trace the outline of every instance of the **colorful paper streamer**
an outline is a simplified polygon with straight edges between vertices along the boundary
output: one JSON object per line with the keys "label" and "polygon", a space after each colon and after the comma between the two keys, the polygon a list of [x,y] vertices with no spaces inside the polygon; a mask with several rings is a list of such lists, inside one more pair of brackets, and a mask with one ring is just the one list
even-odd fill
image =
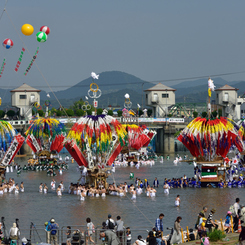
{"label": "colorful paper streamer", "polygon": [[18,60],[16,66],[14,70],[15,70],[17,73],[21,64],[22,60],[25,50],[25,49],[23,46]]}
{"label": "colorful paper streamer", "polygon": [[39,52],[39,48],[38,46],[33,57],[25,72],[25,74],[24,72],[25,77],[30,70],[33,64],[37,57],[37,55]]}

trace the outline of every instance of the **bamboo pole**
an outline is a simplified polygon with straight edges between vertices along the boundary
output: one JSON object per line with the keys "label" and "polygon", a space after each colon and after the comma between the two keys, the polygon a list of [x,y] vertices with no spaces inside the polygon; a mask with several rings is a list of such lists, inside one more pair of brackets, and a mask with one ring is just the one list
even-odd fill
{"label": "bamboo pole", "polygon": [[190,239],[189,238],[189,231],[188,226],[186,227],[187,233],[187,237],[188,243]]}
{"label": "bamboo pole", "polygon": [[183,229],[181,228],[182,241],[183,244],[185,242],[184,239]]}
{"label": "bamboo pole", "polygon": [[222,220],[223,219],[220,219],[221,223],[221,229],[223,233],[224,230]]}
{"label": "bamboo pole", "polygon": [[234,233],[233,226],[233,216],[231,216],[231,225],[232,233]]}

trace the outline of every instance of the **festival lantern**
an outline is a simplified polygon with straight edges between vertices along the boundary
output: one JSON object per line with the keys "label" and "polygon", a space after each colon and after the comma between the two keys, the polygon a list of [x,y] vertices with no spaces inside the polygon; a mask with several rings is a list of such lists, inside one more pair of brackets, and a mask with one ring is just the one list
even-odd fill
{"label": "festival lantern", "polygon": [[13,47],[13,41],[10,39],[5,39],[3,42],[3,46],[7,49],[9,49]]}
{"label": "festival lantern", "polygon": [[40,31],[45,33],[45,34],[49,35],[50,31],[50,28],[47,26],[42,26],[40,29]]}
{"label": "festival lantern", "polygon": [[91,169],[94,167],[103,168],[106,166],[110,166],[120,152],[125,142],[127,134],[124,127],[114,118],[108,115],[99,115],[97,116],[89,116],[81,117],[78,122],[74,124],[69,133],[66,140],[65,147],[76,161],[79,166],[83,166],[87,167]]}
{"label": "festival lantern", "polygon": [[43,146],[44,146],[50,151],[55,151],[59,152],[62,150],[63,146],[63,142],[65,138],[66,130],[64,124],[59,122],[58,120],[49,118],[42,118],[40,119],[34,120],[25,133],[27,137],[26,141],[27,143],[32,149],[35,153],[43,150]]}
{"label": "festival lantern", "polygon": [[21,29],[21,31],[24,35],[29,36],[33,34],[34,30],[33,26],[29,24],[24,24]]}
{"label": "festival lantern", "polygon": [[46,42],[47,38],[47,34],[44,32],[41,31],[36,34],[37,41],[42,43],[45,42]]}

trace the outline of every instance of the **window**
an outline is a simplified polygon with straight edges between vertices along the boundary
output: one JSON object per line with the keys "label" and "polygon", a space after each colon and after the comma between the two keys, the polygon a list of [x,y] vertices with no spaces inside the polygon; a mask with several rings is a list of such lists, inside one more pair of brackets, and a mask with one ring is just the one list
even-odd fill
{"label": "window", "polygon": [[169,98],[169,94],[165,93],[163,95],[162,93],[162,98]]}
{"label": "window", "polygon": [[146,99],[148,99],[148,94],[146,94]]}
{"label": "window", "polygon": [[21,95],[20,94],[19,99],[26,99],[26,95]]}

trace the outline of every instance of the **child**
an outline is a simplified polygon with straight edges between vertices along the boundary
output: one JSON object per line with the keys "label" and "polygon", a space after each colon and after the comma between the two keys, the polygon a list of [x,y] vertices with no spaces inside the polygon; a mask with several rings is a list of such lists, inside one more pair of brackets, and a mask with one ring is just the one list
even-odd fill
{"label": "child", "polygon": [[189,233],[190,231],[189,236],[189,240],[191,241],[195,240],[195,235],[193,231],[193,229],[189,229]]}
{"label": "child", "polygon": [[225,225],[224,223],[226,233],[229,233],[230,232],[231,224],[230,226],[231,217],[231,213],[232,215],[231,211],[228,211],[225,219]]}
{"label": "child", "polygon": [[206,231],[203,231],[201,241],[201,245],[209,245],[210,244],[209,241],[209,237],[207,237],[207,235]]}
{"label": "child", "polygon": [[131,245],[131,240],[132,236],[131,238],[131,232],[130,227],[127,227],[126,230],[127,241],[127,245]]}

